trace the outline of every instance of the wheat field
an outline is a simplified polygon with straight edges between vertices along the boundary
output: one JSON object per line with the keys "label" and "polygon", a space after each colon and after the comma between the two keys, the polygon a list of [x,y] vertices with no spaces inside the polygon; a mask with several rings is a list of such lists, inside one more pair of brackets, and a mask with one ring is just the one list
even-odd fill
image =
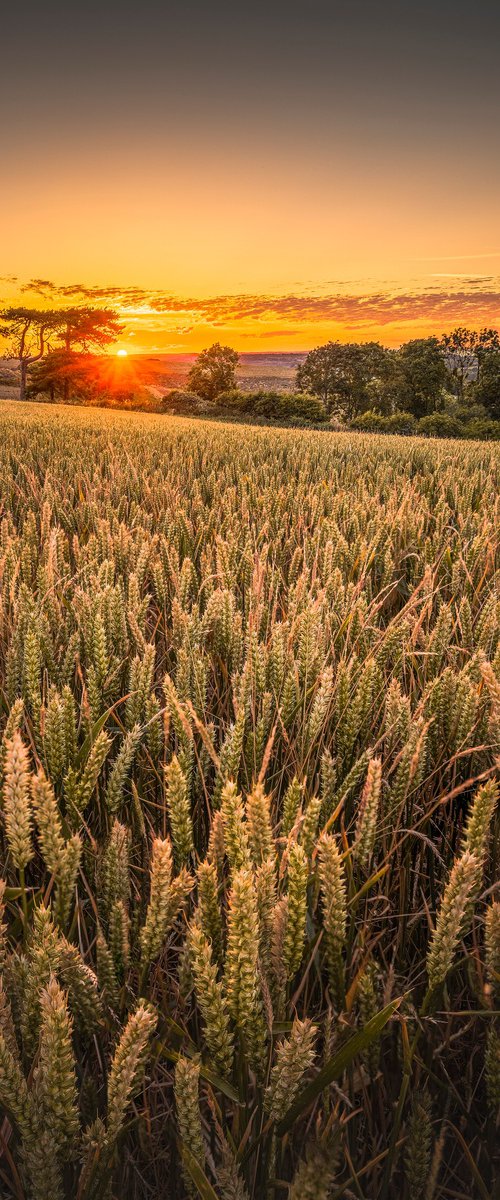
{"label": "wheat field", "polygon": [[492,1199],[500,1195],[500,824],[497,781],[500,746],[499,448],[483,444],[227,427],[214,423],[5,403],[0,406],[0,761],[1,783],[0,1194],[11,1200],[186,1200],[397,1200]]}

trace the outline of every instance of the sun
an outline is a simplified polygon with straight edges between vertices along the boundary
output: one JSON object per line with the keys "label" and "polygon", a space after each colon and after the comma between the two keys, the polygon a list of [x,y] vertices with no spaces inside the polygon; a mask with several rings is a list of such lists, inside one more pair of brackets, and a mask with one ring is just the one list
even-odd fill
{"label": "sun", "polygon": [[117,352],[117,356],[122,357],[126,357],[128,353],[126,349],[119,349]]}

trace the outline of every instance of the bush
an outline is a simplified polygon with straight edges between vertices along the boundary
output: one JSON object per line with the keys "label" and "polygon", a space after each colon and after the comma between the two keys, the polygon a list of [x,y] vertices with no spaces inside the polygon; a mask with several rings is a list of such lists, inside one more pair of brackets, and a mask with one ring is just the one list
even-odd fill
{"label": "bush", "polygon": [[350,427],[355,430],[367,432],[386,432],[386,418],[381,414],[374,410],[370,409],[352,419],[350,423]]}
{"label": "bush", "polygon": [[416,419],[410,412],[398,411],[386,416],[372,409],[355,417],[351,422],[351,428],[361,431],[383,433],[406,434],[414,433],[416,429]]}
{"label": "bush", "polygon": [[412,413],[404,411],[397,411],[385,418],[386,424],[386,430],[391,433],[407,435],[415,433],[417,426],[417,422],[415,417]]}
{"label": "bush", "polygon": [[247,410],[271,420],[290,422],[300,421],[311,423],[324,423],[328,418],[325,407],[319,398],[306,393],[296,392],[261,391],[249,395],[249,402]]}
{"label": "bush", "polygon": [[168,412],[180,415],[188,415],[194,413],[199,413],[207,410],[207,404],[201,400],[198,394],[177,387],[165,395],[160,402],[160,408],[162,412]]}
{"label": "bush", "polygon": [[314,424],[323,423],[328,420],[328,414],[322,402],[315,396],[306,393],[273,391],[243,392],[237,389],[228,389],[217,398],[217,406],[237,412],[250,414],[255,417],[292,424]]}
{"label": "bush", "polygon": [[0,368],[0,386],[19,386],[18,374],[15,371],[5,368]]}
{"label": "bush", "polygon": [[237,412],[246,412],[252,399],[252,394],[244,392],[238,389],[229,389],[221,393],[217,398],[217,407],[231,410]]}
{"label": "bush", "polygon": [[482,404],[476,403],[468,404],[455,404],[448,409],[451,415],[464,424],[469,424],[472,420],[488,418],[488,413],[486,409]]}
{"label": "bush", "polygon": [[500,421],[488,419],[486,416],[481,418],[476,418],[466,423],[463,427],[464,436],[468,438],[480,440],[500,440]]}
{"label": "bush", "polygon": [[287,393],[282,394],[282,398],[284,402],[285,412],[303,420],[314,423],[320,423],[325,422],[328,418],[327,410],[321,400],[317,397],[309,393],[298,392],[289,394]]}
{"label": "bush", "polygon": [[418,422],[417,431],[419,435],[447,438],[456,438],[464,436],[464,427],[460,421],[454,416],[449,413],[443,412],[436,412],[423,417]]}

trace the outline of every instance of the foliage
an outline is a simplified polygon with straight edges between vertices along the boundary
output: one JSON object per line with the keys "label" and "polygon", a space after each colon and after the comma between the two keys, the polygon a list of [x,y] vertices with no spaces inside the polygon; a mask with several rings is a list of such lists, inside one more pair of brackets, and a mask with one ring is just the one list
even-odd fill
{"label": "foliage", "polygon": [[453,407],[444,411],[431,413],[417,421],[412,414],[397,410],[388,417],[376,411],[370,410],[353,419],[350,424],[351,429],[373,433],[414,434],[441,438],[458,437],[479,440],[500,440],[500,422],[488,419],[484,409],[481,405],[462,405]]}
{"label": "foliage", "polygon": [[218,400],[219,406],[254,416],[289,423],[296,421],[315,423],[321,423],[327,420],[327,412],[322,402],[314,395],[297,392],[288,392],[270,391],[244,392],[234,389],[223,393]]}
{"label": "foliage", "polygon": [[463,425],[463,433],[467,438],[479,440],[500,440],[500,420],[495,420],[479,417],[474,417]]}
{"label": "foliage", "polygon": [[494,1195],[500,1085],[500,954],[498,757],[500,752],[499,459],[497,446],[214,425],[208,422],[9,404],[0,413],[0,577],[0,782],[1,790],[0,1017],[1,1191],[6,1200],[184,1200],[190,1196],[243,1200],[361,1195],[386,1200],[407,1196]]}
{"label": "foliage", "polygon": [[464,427],[458,419],[452,413],[446,412],[435,412],[429,414],[421,419],[418,423],[418,433],[425,436],[440,437],[459,437],[463,435]]}
{"label": "foliage", "polygon": [[400,403],[410,411],[415,417],[420,418],[442,407],[443,392],[448,384],[450,376],[439,340],[435,336],[424,339],[416,339],[403,344],[398,351],[398,362],[401,373],[401,388]]}
{"label": "foliage", "polygon": [[167,393],[163,398],[161,402],[161,411],[174,413],[180,415],[186,415],[199,412],[200,408],[207,407],[207,403],[202,401],[197,393],[180,388],[174,388]]}
{"label": "foliage", "polygon": [[107,308],[101,309],[88,306],[79,306],[60,310],[58,316],[59,320],[58,337],[67,353],[78,351],[87,354],[97,350],[102,350],[113,343],[123,329],[115,311]]}
{"label": "foliage", "polygon": [[57,387],[62,390],[64,402],[68,401],[70,388],[73,384],[73,377],[80,381],[82,357],[96,350],[103,350],[115,340],[122,327],[114,310],[79,307],[54,310],[42,310],[12,307],[0,313],[1,330],[2,336],[10,340],[12,356],[20,360],[20,399],[24,400],[27,396],[28,370],[35,368],[35,386],[37,378],[36,369],[43,380],[46,354],[51,356],[51,363],[47,388],[49,392]]}
{"label": "foliage", "polygon": [[417,424],[416,420],[412,413],[399,410],[387,416],[373,410],[368,411],[351,420],[351,427],[360,431],[387,433],[412,434],[416,432]]}
{"label": "foliage", "polygon": [[147,409],[152,409],[151,391],[147,388],[148,370],[142,364],[139,373],[132,359],[118,359],[114,356],[58,349],[49,353],[31,368],[27,390],[27,397],[40,398],[48,397],[51,402],[78,404],[93,406]]}
{"label": "foliage", "polygon": [[398,363],[395,355],[376,342],[343,344],[333,341],[310,352],[297,371],[297,388],[319,396],[328,410],[349,420],[366,410],[374,407],[386,413],[392,411],[401,389],[401,381]]}
{"label": "foliage", "polygon": [[52,402],[88,402],[95,391],[94,372],[94,358],[86,354],[69,352],[64,349],[59,349],[51,352],[34,365],[30,372],[27,396],[32,397],[47,394]]}
{"label": "foliage", "polygon": [[474,397],[477,402],[484,406],[490,418],[500,421],[500,351],[496,349],[487,352],[482,356],[480,374],[474,389]]}
{"label": "foliage", "polygon": [[55,310],[41,310],[20,306],[22,307],[8,307],[0,312],[0,333],[7,341],[11,357],[19,359],[20,377],[20,400],[24,401],[26,397],[27,376],[29,367],[41,360],[49,347],[51,337],[57,333],[59,318]]}
{"label": "foliage", "polygon": [[497,354],[500,350],[500,338],[497,330],[489,328],[483,328],[479,332],[463,327],[458,327],[449,334],[443,335],[441,339],[441,347],[448,361],[455,384],[456,393],[459,400],[463,400],[467,384],[480,378],[481,366],[485,356],[493,352]]}
{"label": "foliage", "polygon": [[213,401],[223,392],[234,387],[236,383],[235,371],[239,360],[238,354],[230,347],[215,343],[199,355],[188,376],[188,382],[191,389],[205,400]]}

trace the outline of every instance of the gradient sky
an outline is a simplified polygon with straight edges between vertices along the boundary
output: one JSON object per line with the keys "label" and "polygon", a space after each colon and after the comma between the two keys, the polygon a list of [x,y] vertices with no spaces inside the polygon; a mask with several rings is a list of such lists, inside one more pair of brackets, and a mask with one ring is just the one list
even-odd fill
{"label": "gradient sky", "polygon": [[121,344],[130,350],[198,350],[216,338],[247,350],[306,349],[331,336],[353,341],[377,337],[388,344],[458,324],[500,324],[499,5],[491,0],[407,3],[403,0],[311,0],[296,13],[285,2],[221,3],[88,0],[86,4],[29,2],[10,6],[2,18],[0,228],[2,232],[0,300],[46,304],[93,299],[118,306],[127,324]]}

